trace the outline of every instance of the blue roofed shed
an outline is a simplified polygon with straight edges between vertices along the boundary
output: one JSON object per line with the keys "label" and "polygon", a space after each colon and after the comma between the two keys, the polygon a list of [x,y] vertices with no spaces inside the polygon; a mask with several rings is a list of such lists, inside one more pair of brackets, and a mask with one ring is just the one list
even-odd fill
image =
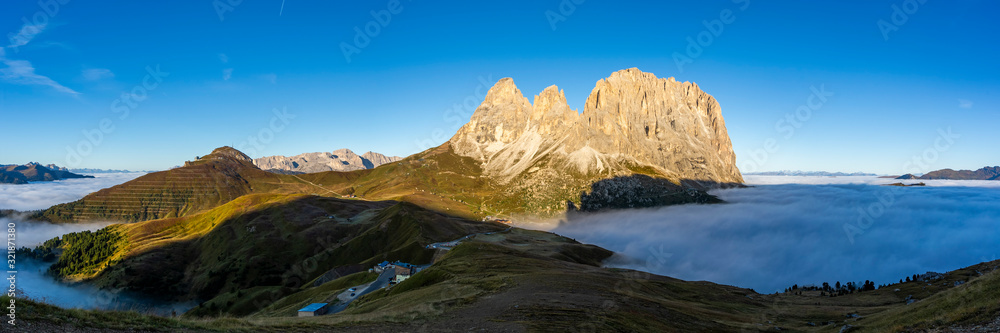
{"label": "blue roofed shed", "polygon": [[328,303],[313,303],[299,310],[298,311],[298,316],[300,317],[317,316],[321,315],[326,314],[327,308]]}

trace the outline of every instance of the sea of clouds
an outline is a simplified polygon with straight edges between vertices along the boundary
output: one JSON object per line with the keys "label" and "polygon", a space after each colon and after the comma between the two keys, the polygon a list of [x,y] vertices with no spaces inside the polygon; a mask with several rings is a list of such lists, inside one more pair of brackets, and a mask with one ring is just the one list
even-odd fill
{"label": "sea of clouds", "polygon": [[[21,257],[16,259],[16,286],[20,297],[26,296],[32,299],[67,308],[131,310],[162,315],[180,314],[194,306],[192,302],[182,303],[170,303],[130,294],[108,292],[86,284],[65,284],[45,272],[51,264]],[[22,185],[0,184],[0,209],[12,209],[22,211],[45,209],[57,204],[75,201],[95,191],[123,183],[145,174],[146,173],[111,173],[95,174],[96,178],[63,180],[48,182],[34,182]],[[18,247],[34,247],[49,239],[69,233],[87,230],[95,231],[112,223],[109,222],[71,223],[56,224],[25,219],[27,214],[16,215],[0,218],[0,223],[8,228],[12,223],[15,230],[14,244]]]}
{"label": "sea of clouds", "polygon": [[608,265],[637,269],[688,280],[704,280],[754,289],[759,292],[776,292],[795,284],[801,285],[871,280],[878,284],[892,283],[912,274],[930,271],[942,272],[997,259],[1000,250],[1000,182],[982,181],[902,181],[907,184],[925,182],[927,187],[898,187],[877,185],[901,181],[872,177],[818,177],[750,176],[745,180],[753,187],[712,191],[728,203],[712,205],[687,205],[600,213],[574,218],[553,229],[556,233],[601,246],[619,253]]}
{"label": "sea of clouds", "polygon": [[0,209],[12,209],[21,211],[45,209],[57,204],[75,201],[93,192],[129,181],[145,174],[141,172],[132,172],[130,173],[109,173],[95,174],[95,178],[68,179],[46,182],[32,182],[28,184],[0,184]]}

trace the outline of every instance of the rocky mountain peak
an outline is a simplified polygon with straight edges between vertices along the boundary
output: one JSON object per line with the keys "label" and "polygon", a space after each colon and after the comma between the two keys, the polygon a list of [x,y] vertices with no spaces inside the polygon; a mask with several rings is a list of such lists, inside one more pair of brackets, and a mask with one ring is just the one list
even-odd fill
{"label": "rocky mountain peak", "polygon": [[564,92],[552,85],[536,96],[532,105],[521,93],[510,78],[501,79],[490,91],[469,122],[449,141],[456,153],[480,160],[486,173],[506,182],[530,169],[538,161],[559,161],[556,169],[571,170],[590,175],[602,174],[618,175],[632,172],[625,164],[651,167],[661,174],[675,179],[714,183],[742,183],[742,178],[735,164],[735,158],[718,102],[694,83],[658,78],[653,74],[633,68],[618,71],[597,82],[586,102],[582,113],[569,109]]}
{"label": "rocky mountain peak", "polygon": [[252,163],[252,159],[247,155],[240,151],[232,147],[225,146],[218,148],[214,149],[211,154],[202,158],[203,159],[207,157],[225,158],[237,161],[244,162],[248,162]]}
{"label": "rocky mountain peak", "polygon": [[310,173],[330,171],[349,171],[374,168],[387,163],[398,161],[400,157],[385,155],[369,151],[360,156],[349,149],[340,149],[330,152],[324,152],[306,153],[288,157],[284,156],[270,156],[254,159],[253,163],[262,170],[281,171],[296,173]]}

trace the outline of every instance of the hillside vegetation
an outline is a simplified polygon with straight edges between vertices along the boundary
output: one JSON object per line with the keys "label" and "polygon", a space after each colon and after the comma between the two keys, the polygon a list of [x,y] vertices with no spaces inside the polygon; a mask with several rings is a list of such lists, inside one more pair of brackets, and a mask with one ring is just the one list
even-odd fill
{"label": "hillside vegetation", "polygon": [[[750,290],[704,282],[691,282],[635,271],[599,267],[601,261],[611,255],[609,251],[549,233],[516,228],[472,238],[449,251],[441,252],[433,265],[402,283],[361,297],[343,312],[328,316],[301,318],[294,316],[295,309],[312,302],[327,301],[347,288],[373,280],[375,275],[365,272],[348,275],[317,286],[306,283],[275,295],[271,286],[251,286],[217,296],[179,320],[167,320],[126,313],[110,313],[62,309],[46,312],[45,318],[112,318],[122,327],[170,327],[191,330],[275,331],[333,329],[338,331],[405,330],[466,330],[472,326],[490,331],[589,331],[732,332],[807,331],[830,332],[850,331],[871,332],[900,332],[977,324],[994,319],[1000,309],[995,300],[1000,297],[1000,261],[981,264],[946,274],[930,282],[912,281],[836,297],[820,295],[820,291],[763,295]],[[427,212],[406,204],[390,206],[382,211],[405,224],[418,223],[403,217]],[[108,325],[79,320],[80,326]],[[223,319],[229,316],[243,316],[239,319]]]}
{"label": "hillside vegetation", "polygon": [[[338,198],[354,198],[372,201],[395,201],[408,202],[430,210],[454,216],[477,219],[487,216],[522,217],[549,217],[562,215],[570,206],[579,207],[587,199],[603,208],[629,208],[634,206],[620,204],[622,198],[643,199],[653,205],[708,202],[717,202],[700,185],[666,177],[652,168],[622,162],[629,175],[646,176],[642,183],[645,189],[638,198],[635,191],[629,191],[635,181],[619,172],[585,174],[542,157],[536,162],[538,169],[529,169],[502,184],[484,175],[480,164],[473,159],[455,154],[449,142],[440,146],[376,168],[346,172],[333,171],[298,175],[277,174],[260,170],[242,153],[228,147],[216,149],[213,153],[179,168],[148,174],[125,183],[93,193],[77,201],[54,206],[34,215],[35,219],[57,222],[72,222],[98,220],[133,222],[188,216],[205,212],[246,194],[306,194]],[[544,181],[536,181],[538,170],[548,170]],[[596,186],[600,186],[601,195],[591,196]],[[562,171],[558,174],[550,174],[553,169]]]}
{"label": "hillside vegetation", "polygon": [[[384,260],[399,260],[419,264],[429,263],[435,252],[424,248],[427,244],[453,240],[471,233],[501,230],[502,225],[464,220],[425,210],[408,203],[356,201],[305,195],[251,194],[237,199],[206,212],[185,217],[109,226],[85,237],[67,236],[55,272],[66,278],[86,278],[101,287],[139,292],[167,299],[204,301],[203,305],[188,313],[192,315],[214,315],[218,314],[245,315],[260,308],[262,304],[293,293],[322,274],[341,266],[367,267]],[[113,236],[118,237],[113,250],[92,246],[92,242]]]}

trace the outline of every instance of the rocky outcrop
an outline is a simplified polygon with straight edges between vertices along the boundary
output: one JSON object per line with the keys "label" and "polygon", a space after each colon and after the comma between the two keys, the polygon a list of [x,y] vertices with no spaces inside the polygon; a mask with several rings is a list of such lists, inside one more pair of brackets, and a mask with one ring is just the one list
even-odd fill
{"label": "rocky outcrop", "polygon": [[369,151],[361,155],[362,160],[366,169],[374,168],[381,165],[398,161],[403,158],[396,156],[387,156],[382,154]]}
{"label": "rocky outcrop", "polygon": [[599,80],[587,100],[582,114],[569,108],[564,93],[555,86],[546,87],[530,104],[510,78],[501,79],[489,92],[470,120],[449,142],[457,154],[474,158],[482,163],[484,173],[504,184],[515,183],[544,169],[552,169],[552,175],[568,173],[586,178],[629,175],[637,173],[658,175],[680,183],[708,185],[739,184],[744,182],[735,162],[735,157],[718,102],[693,83],[658,78],[654,75],[633,68],[616,72],[606,79]]}
{"label": "rocky outcrop", "polygon": [[398,161],[400,157],[391,157],[373,152],[367,152],[360,156],[348,149],[342,149],[331,152],[306,153],[290,157],[282,156],[271,156],[254,159],[253,163],[263,170],[281,170],[299,173],[310,173],[330,171],[349,171],[374,168],[387,163]]}

